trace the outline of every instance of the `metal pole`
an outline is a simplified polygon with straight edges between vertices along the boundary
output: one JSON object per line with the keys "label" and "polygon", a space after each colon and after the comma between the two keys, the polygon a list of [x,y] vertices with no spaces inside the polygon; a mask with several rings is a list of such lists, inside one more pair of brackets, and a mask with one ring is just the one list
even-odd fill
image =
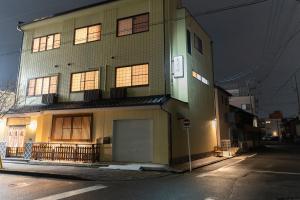
{"label": "metal pole", "polygon": [[298,84],[296,74],[294,75],[296,87],[297,98],[298,106],[298,118],[300,114],[300,102],[299,95]]}
{"label": "metal pole", "polygon": [[191,173],[192,171],[192,166],[191,155],[190,140],[190,136],[189,129],[187,126],[187,141],[188,145],[189,157],[189,169]]}

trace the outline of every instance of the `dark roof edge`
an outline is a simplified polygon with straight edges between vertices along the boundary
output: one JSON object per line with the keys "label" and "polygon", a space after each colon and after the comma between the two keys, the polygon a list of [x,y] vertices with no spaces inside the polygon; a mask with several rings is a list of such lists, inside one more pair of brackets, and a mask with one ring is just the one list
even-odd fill
{"label": "dark roof edge", "polygon": [[231,107],[235,109],[239,110],[239,111],[252,116],[258,118],[258,116],[254,114],[248,112],[238,107],[232,105],[228,105]]}
{"label": "dark roof edge", "polygon": [[21,29],[21,27],[27,25],[42,21],[50,19],[64,15],[74,12],[90,8],[97,6],[114,2],[119,0],[107,0],[100,2],[92,4],[91,4],[84,6],[69,10],[57,13],[52,15],[53,16],[42,17],[42,18],[27,22],[21,23],[18,25],[18,29]]}
{"label": "dark roof edge", "polygon": [[227,94],[227,95],[231,97],[232,95],[233,97],[233,95],[223,88],[217,85],[215,85],[215,89],[216,88],[222,91]]}

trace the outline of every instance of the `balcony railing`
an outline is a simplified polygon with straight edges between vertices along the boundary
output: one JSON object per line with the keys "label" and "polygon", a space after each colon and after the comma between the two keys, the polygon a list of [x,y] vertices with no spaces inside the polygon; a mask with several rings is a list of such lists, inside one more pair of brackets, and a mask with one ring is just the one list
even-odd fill
{"label": "balcony railing", "polygon": [[31,159],[36,160],[62,161],[81,162],[92,162],[90,163],[99,162],[100,160],[100,145],[98,144],[68,144],[46,143],[34,143],[32,147]]}

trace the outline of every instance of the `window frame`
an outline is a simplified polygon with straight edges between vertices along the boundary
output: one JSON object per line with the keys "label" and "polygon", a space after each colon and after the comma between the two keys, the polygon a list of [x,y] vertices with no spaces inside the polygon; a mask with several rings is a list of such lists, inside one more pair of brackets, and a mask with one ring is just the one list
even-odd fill
{"label": "window frame", "polygon": [[[136,34],[148,32],[150,31],[150,12],[147,12],[145,13],[134,15],[127,17],[119,18],[117,19],[116,28],[117,32],[116,30],[116,37],[123,37]],[[130,34],[123,35],[119,35],[119,21],[129,19],[136,17],[143,16],[143,15],[147,15],[148,19],[148,29],[144,31],[138,32],[133,32],[134,26],[133,28],[133,23],[132,26],[132,33]]]}
{"label": "window frame", "polygon": [[[150,67],[149,63],[139,63],[141,64],[136,64],[125,66],[115,67],[115,88],[130,88],[145,87],[149,87],[150,83],[150,81],[149,76],[150,78],[149,69],[149,65]],[[132,71],[134,70],[131,70],[131,86],[117,87],[117,69],[122,68],[131,67],[131,68],[135,66],[139,66],[140,65],[148,65],[148,84],[140,85],[132,85],[132,76],[133,78]]]}
{"label": "window frame", "polygon": [[[90,25],[89,25],[76,28],[74,30],[73,45],[78,46],[76,45],[81,45],[89,43],[101,41],[102,39],[102,23],[98,23]],[[89,41],[88,42],[89,30],[90,27],[96,26],[99,25],[100,27],[100,36],[99,40]],[[86,42],[77,44],[75,43],[76,39],[76,30],[80,29],[84,29],[82,28],[87,28]]]}
{"label": "window frame", "polygon": [[[194,47],[201,55],[205,54],[202,52],[204,51],[203,46],[203,41],[195,32],[194,35]],[[197,40],[201,41],[201,49],[196,48],[196,44]]]}
{"label": "window frame", "polygon": [[[100,70],[98,69],[93,69],[91,70],[76,72],[71,73],[70,80],[70,89],[69,87],[70,93],[81,93],[87,91],[92,91],[90,90],[84,90],[76,91],[72,91],[72,80],[73,74],[79,74],[83,73],[94,72],[98,71],[98,88],[96,89],[92,89],[95,90],[100,90],[101,83],[100,76]],[[86,81],[85,79],[84,84]]]}
{"label": "window frame", "polygon": [[[55,75],[46,76],[42,77],[31,78],[27,80],[26,95],[26,97],[39,97],[44,95],[48,95],[47,94],[43,94],[44,79],[47,78],[49,78],[50,79],[49,81],[48,94],[58,94],[59,77],[59,74],[55,74]],[[57,77],[56,89],[56,93],[50,93],[51,82],[51,77]],[[42,83],[41,94],[37,95],[35,94],[36,92],[36,85],[37,79],[43,79]],[[34,91],[34,95],[29,95],[29,85],[31,80],[35,80]]]}
{"label": "window frame", "polygon": [[[54,33],[42,36],[36,37],[35,36],[32,40],[31,51],[31,53],[38,53],[50,51],[57,49],[60,49],[61,48],[61,44],[62,34],[59,32],[55,33]],[[41,51],[40,50],[41,38],[44,38],[42,37],[46,37],[46,43],[45,50]],[[60,43],[59,47],[55,48],[54,49],[55,43],[55,35],[58,35],[56,34],[60,34]],[[47,50],[48,44],[48,38],[49,36],[53,36],[53,40],[52,49]],[[34,51],[33,47],[34,49],[34,41],[37,39],[39,39],[39,44],[38,51],[34,52],[33,49]]]}
{"label": "window frame", "polygon": [[[51,138],[50,136],[51,141],[58,142],[92,142],[93,140],[93,113],[81,113],[79,114],[69,114],[57,115],[53,115],[52,119],[51,134]],[[71,129],[70,138],[72,138],[73,134],[73,119],[77,117],[89,117],[91,118],[90,127],[90,139],[82,139],[78,140],[66,139],[54,139],[54,135],[53,132],[55,129],[55,120],[58,118],[71,118]]]}
{"label": "window frame", "polygon": [[192,34],[190,30],[188,29],[186,30],[187,38],[186,36],[187,49],[187,53],[190,55],[192,55]]}

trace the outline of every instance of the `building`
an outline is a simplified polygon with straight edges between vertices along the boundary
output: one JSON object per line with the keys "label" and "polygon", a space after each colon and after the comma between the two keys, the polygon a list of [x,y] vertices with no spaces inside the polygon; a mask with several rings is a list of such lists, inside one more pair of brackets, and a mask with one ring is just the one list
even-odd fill
{"label": "building", "polygon": [[255,97],[254,95],[250,95],[249,92],[249,88],[247,91],[248,91],[247,93],[245,87],[241,89],[235,89],[227,90],[227,92],[228,92],[232,95],[229,100],[229,104],[236,107],[240,108],[252,114],[256,115],[257,111],[258,101]]}
{"label": "building", "polygon": [[118,1],[108,1],[43,18],[27,23],[20,24],[19,28],[24,34],[18,85],[18,96],[25,97],[25,103],[12,111],[3,120],[0,135],[2,156],[18,156],[35,159],[83,161],[88,162],[104,161],[170,164],[188,160],[187,137],[182,122],[183,118],[191,121],[191,150],[193,159],[205,156],[211,153],[216,145],[216,135],[212,123],[215,119],[214,106],[214,93],[211,40],[208,35],[186,9],[180,6],[180,1],[170,0],[120,0]]}
{"label": "building", "polygon": [[230,105],[230,113],[228,119],[231,125],[231,134],[230,132],[231,138],[232,146],[239,147],[242,151],[257,147],[261,145],[262,132],[260,128],[258,126],[258,117],[240,108]]}
{"label": "building", "polygon": [[228,120],[228,116],[230,111],[229,99],[232,95],[228,92],[222,88],[218,86],[215,86],[215,95],[216,115],[216,121],[217,139],[217,143],[220,148],[221,144],[221,141],[224,140],[229,140],[231,139],[230,132],[230,126],[231,126]]}

